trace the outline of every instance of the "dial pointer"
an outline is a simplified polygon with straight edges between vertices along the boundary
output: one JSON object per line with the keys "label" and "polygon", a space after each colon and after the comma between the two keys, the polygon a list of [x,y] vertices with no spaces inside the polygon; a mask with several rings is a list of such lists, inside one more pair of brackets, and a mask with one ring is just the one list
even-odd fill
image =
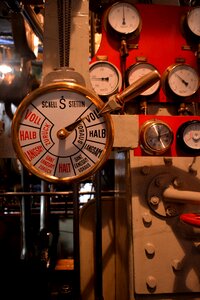
{"label": "dial pointer", "polygon": [[181,81],[184,85],[185,84],[186,87],[188,84],[188,82],[187,82],[181,77],[177,74],[175,74]]}
{"label": "dial pointer", "polygon": [[68,137],[74,130],[86,117],[79,119],[67,126],[61,129],[57,132],[57,137],[60,139],[64,139]]}

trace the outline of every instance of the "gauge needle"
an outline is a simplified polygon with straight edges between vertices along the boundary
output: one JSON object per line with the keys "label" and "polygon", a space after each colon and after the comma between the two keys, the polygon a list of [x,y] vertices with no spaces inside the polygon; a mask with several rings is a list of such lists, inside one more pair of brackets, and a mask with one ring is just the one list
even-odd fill
{"label": "gauge needle", "polygon": [[97,78],[99,77],[96,77],[92,78],[92,80],[96,80],[105,81],[109,81],[109,77],[103,77]]}
{"label": "gauge needle", "polygon": [[177,74],[175,74],[181,81],[184,85],[185,84],[186,87],[188,84],[188,82],[187,82],[181,77]]}
{"label": "gauge needle", "polygon": [[125,15],[124,4],[123,6],[123,19],[122,24],[125,25],[126,24],[125,19]]}
{"label": "gauge needle", "polygon": [[61,129],[57,132],[57,137],[60,139],[64,139],[68,137],[74,130],[86,117],[82,117],[84,118],[81,118]]}

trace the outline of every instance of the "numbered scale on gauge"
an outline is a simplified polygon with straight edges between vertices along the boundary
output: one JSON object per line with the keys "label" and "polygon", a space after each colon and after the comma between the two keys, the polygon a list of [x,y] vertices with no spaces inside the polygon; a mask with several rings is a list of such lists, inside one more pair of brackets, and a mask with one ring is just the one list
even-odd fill
{"label": "numbered scale on gauge", "polygon": [[54,83],[38,89],[29,94],[21,103],[14,117],[12,126],[13,144],[20,161],[29,169],[29,171],[45,180],[52,182],[69,182],[83,179],[93,174],[106,161],[110,154],[112,147],[113,138],[112,129],[112,122],[109,114],[100,115],[99,112],[104,103],[94,94],[78,84],[64,82],[62,83]]}
{"label": "numbered scale on gauge", "polygon": [[163,80],[164,85],[164,89],[167,94],[169,93],[173,96],[184,98],[190,97],[196,93],[199,87],[199,77],[198,73],[194,68],[187,64],[178,64],[170,66],[164,73]]}
{"label": "numbered scale on gauge", "polygon": [[138,10],[137,10],[135,6],[130,3],[124,2],[118,2],[114,4],[108,9],[107,15],[107,19],[106,28],[112,34],[114,34],[120,36],[126,36],[126,38],[131,37],[129,38],[134,38],[140,34],[142,24],[141,17]]}
{"label": "numbered scale on gauge", "polygon": [[147,120],[143,125],[141,128],[140,133],[140,140],[141,146],[145,152],[149,154],[160,155],[166,152],[170,147],[173,141],[173,132],[169,125],[166,123],[160,120]]}
{"label": "numbered scale on gauge", "polygon": [[113,64],[107,61],[98,61],[91,64],[89,69],[90,79],[93,88],[96,93],[100,96],[109,96],[120,91],[122,84],[122,77],[120,72],[117,67]]}
{"label": "numbered scale on gauge", "polygon": [[192,120],[184,123],[178,128],[177,133],[177,143],[180,149],[186,153],[193,155],[199,155],[200,153],[200,120]]}
{"label": "numbered scale on gauge", "polygon": [[[130,85],[131,84],[140,78],[149,73],[156,70],[158,72],[156,68],[151,64],[145,62],[141,62],[132,65],[127,69],[126,74],[126,85]],[[150,96],[156,93],[157,92],[160,86],[160,80],[153,85],[145,91],[140,94],[142,96]]]}

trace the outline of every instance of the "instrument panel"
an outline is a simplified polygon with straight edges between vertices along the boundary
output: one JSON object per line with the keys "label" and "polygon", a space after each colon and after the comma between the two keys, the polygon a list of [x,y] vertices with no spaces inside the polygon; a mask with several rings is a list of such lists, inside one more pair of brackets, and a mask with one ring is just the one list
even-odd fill
{"label": "instrument panel", "polygon": [[[154,5],[144,5],[139,3],[127,5],[127,2],[120,2],[120,6],[117,10],[116,4],[108,8],[103,17],[101,42],[98,50],[91,61],[91,65],[98,61],[99,57],[106,57],[106,62],[115,66],[121,75],[122,80],[121,91],[142,76],[147,73],[155,69],[160,73],[161,80],[144,92],[139,95],[136,100],[124,105],[123,114],[130,114],[139,115],[139,120],[140,132],[144,121],[157,119],[172,127],[174,137],[170,147],[166,151],[157,153],[145,151],[140,142],[134,151],[134,155],[138,156],[161,155],[180,156],[191,155],[192,152],[185,152],[179,149],[181,144],[177,143],[176,135],[180,125],[193,119],[200,120],[199,113],[199,102],[200,92],[199,87],[200,83],[199,78],[199,55],[198,51],[199,39],[197,18],[198,20],[199,7],[192,9],[186,6]],[[123,21],[127,13],[127,18],[132,17],[133,11],[138,24],[134,28],[135,33],[132,37],[124,31],[113,34],[113,29],[110,28],[110,14],[114,13],[118,14],[118,19]],[[132,20],[128,19],[130,25]],[[122,31],[121,28],[116,31]]]}

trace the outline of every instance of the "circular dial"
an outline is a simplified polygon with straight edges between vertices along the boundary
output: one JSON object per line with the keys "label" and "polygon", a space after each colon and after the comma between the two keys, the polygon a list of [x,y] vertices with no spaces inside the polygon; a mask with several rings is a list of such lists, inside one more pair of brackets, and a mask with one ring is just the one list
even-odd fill
{"label": "circular dial", "polygon": [[107,61],[98,61],[91,64],[89,69],[90,79],[93,88],[96,93],[100,96],[109,96],[120,91],[122,84],[122,78],[120,73],[117,67],[113,64]]}
{"label": "circular dial", "polygon": [[194,68],[189,65],[185,64],[177,64],[172,66],[167,69],[167,90],[173,95],[180,97],[189,97],[196,93],[199,87],[199,76],[197,72]]}
{"label": "circular dial", "polygon": [[113,130],[111,116],[107,114],[100,115],[99,112],[104,103],[94,94],[78,84],[67,82],[60,82],[47,85],[35,90],[26,97],[24,99],[18,107],[13,119],[12,128],[13,145],[19,159],[22,163],[29,171],[43,179],[52,182],[70,182],[84,179],[96,172],[108,158],[112,149],[113,137]]}
{"label": "circular dial", "polygon": [[[130,66],[127,70],[126,75],[126,79],[127,85],[131,85],[134,82],[148,73],[157,69],[152,65],[148,63],[144,62],[145,63],[141,62],[142,63],[137,63]],[[160,81],[157,81],[157,82],[145,91],[141,93],[141,96],[149,96],[153,94],[159,89],[160,85]]]}
{"label": "circular dial", "polygon": [[141,30],[141,18],[139,13],[137,9],[132,4],[124,2],[117,2],[110,7],[108,11],[107,20],[110,29],[119,34],[124,35],[133,35],[137,36]]}
{"label": "circular dial", "polygon": [[200,7],[194,7],[188,12],[187,17],[187,24],[189,29],[193,34],[199,38],[200,38]]}
{"label": "circular dial", "polygon": [[147,120],[143,125],[140,132],[140,138],[141,146],[144,150],[146,153],[151,154],[160,155],[167,151],[170,147],[173,141],[173,133],[171,129],[168,124],[162,121],[158,120]]}
{"label": "circular dial", "polygon": [[177,132],[177,142],[181,150],[182,150],[187,153],[195,155],[199,155],[200,153],[200,120],[192,120],[182,124],[178,129]]}

